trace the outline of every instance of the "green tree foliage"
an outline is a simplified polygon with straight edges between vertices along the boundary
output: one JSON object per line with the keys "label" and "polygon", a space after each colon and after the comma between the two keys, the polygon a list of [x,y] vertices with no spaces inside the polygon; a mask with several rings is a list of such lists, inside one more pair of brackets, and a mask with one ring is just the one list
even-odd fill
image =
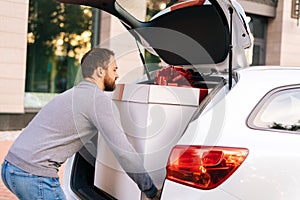
{"label": "green tree foliage", "polygon": [[[91,30],[92,22],[90,12],[86,12],[86,8],[76,5],[72,5],[59,3],[53,0],[30,0],[29,5],[28,28],[28,41],[27,64],[26,91],[38,91],[49,92],[51,83],[51,77],[50,73],[54,64],[60,63],[61,66],[57,66],[60,75],[66,76],[67,65],[70,65],[69,61],[74,59],[69,57],[70,53],[76,54],[75,50],[78,46],[86,45],[86,42],[71,43],[76,36],[81,35],[84,31]],[[63,53],[64,58],[58,62],[55,53],[58,47],[55,42],[59,37],[63,42],[60,47],[60,51]]]}
{"label": "green tree foliage", "polygon": [[51,42],[58,37],[62,32],[66,35],[64,39],[65,45],[70,45],[71,38],[67,38],[74,34],[79,35],[83,32],[87,30],[91,30],[92,21],[90,16],[84,13],[84,8],[77,5],[74,5],[58,3],[52,0],[43,0],[35,1],[31,0],[29,6],[28,33],[32,33],[34,38],[34,42],[30,45],[37,45],[40,47],[52,50],[56,47]]}

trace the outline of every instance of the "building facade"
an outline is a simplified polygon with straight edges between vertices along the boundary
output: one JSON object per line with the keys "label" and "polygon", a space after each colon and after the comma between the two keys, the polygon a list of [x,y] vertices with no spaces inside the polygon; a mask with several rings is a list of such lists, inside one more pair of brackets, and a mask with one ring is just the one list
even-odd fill
{"label": "building facade", "polygon": [[[24,104],[26,68],[27,37],[28,12],[29,0],[0,0],[0,55],[0,71],[1,69],[0,78],[0,129],[10,129],[14,120],[10,121],[10,114],[18,113],[21,114],[25,113]],[[24,123],[20,123],[19,127]],[[22,120],[21,115],[19,120]],[[20,121],[15,122],[19,123]]]}
{"label": "building facade", "polygon": [[255,27],[259,29],[263,29],[265,33],[261,34],[260,37],[254,38],[254,43],[260,46],[260,50],[258,54],[261,56],[261,62],[256,64],[274,65],[291,66],[299,66],[300,62],[297,58],[297,55],[299,55],[300,46],[300,26],[298,20],[300,19],[292,18],[294,8],[297,8],[297,0],[255,0],[251,1],[241,0],[237,0],[243,7],[248,15],[253,15],[258,18],[262,23],[259,25],[262,27]]}
{"label": "building facade", "polygon": [[[0,0],[0,54],[0,71],[0,130],[10,130],[23,128],[32,118],[43,104],[38,105],[35,109],[27,105],[25,97],[29,95],[25,91],[27,56],[28,23],[29,3],[30,0]],[[297,17],[297,12],[295,18],[295,4],[300,0],[237,0],[242,6],[249,17],[250,27],[254,35],[253,60],[251,61],[252,65],[271,65],[294,66],[300,66],[300,61],[297,56],[300,49],[300,26]],[[97,35],[94,39],[95,43],[105,41],[112,37],[116,37],[126,31],[117,19],[103,12],[96,12],[97,17],[94,21],[94,26],[97,30]],[[41,94],[34,97],[42,99],[45,103],[54,96],[53,94]],[[135,70],[130,68],[120,69],[120,74],[124,76],[123,80],[126,81],[126,70]],[[128,66],[132,65],[127,61],[131,59],[124,59],[124,63]],[[137,56],[129,53],[128,56]],[[144,72],[138,71],[139,75]]]}
{"label": "building facade", "polygon": [[0,67],[1,71],[0,80],[0,113],[20,113],[24,112],[24,93],[25,79],[27,39],[28,8],[28,4],[29,0],[1,0],[0,3],[0,52]]}

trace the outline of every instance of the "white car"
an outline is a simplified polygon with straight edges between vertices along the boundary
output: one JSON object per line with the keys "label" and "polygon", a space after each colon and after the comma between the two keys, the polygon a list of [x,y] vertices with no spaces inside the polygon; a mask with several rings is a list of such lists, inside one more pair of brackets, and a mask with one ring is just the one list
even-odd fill
{"label": "white car", "polygon": [[[118,85],[111,97],[119,109],[122,124],[130,142],[143,157],[144,165],[157,186],[162,188],[161,200],[190,199],[220,199],[224,200],[247,199],[300,199],[300,174],[298,170],[300,166],[300,94],[300,67],[284,67],[274,66],[248,67],[245,49],[251,46],[250,33],[243,10],[236,1],[230,0],[151,1],[147,2],[126,0],[59,0],[59,2],[87,5],[104,10],[119,18],[129,32],[143,48],[159,57],[164,64],[163,68],[153,72],[149,72],[145,63],[145,75],[135,82]],[[132,200],[145,199],[135,184],[120,167],[100,135],[95,138],[65,164],[64,181],[64,189],[68,199],[111,199]],[[145,12],[150,9],[153,14],[146,17]],[[154,12],[156,7],[163,10]]]}

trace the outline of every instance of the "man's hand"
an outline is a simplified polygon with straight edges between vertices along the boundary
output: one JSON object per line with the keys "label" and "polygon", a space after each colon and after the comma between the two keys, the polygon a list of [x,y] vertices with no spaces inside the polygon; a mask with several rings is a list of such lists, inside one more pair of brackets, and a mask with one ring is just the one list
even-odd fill
{"label": "man's hand", "polygon": [[161,196],[161,191],[162,193],[161,189],[159,189],[156,195],[152,198],[146,198],[146,200],[159,200]]}

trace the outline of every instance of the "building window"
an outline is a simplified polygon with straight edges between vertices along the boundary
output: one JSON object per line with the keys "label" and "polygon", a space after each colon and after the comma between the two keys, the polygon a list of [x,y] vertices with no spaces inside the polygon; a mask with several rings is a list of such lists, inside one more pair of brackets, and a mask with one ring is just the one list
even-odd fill
{"label": "building window", "polygon": [[266,47],[266,43],[267,25],[267,18],[265,17],[254,15],[249,14],[246,16],[250,17],[250,19],[249,26],[254,38],[253,54],[252,63],[251,65],[265,65],[266,51],[265,52]]}
{"label": "building window", "polygon": [[287,131],[293,131],[300,132],[300,90],[299,86],[288,86],[290,87],[285,87],[273,90],[268,94],[263,99],[254,110],[250,116],[249,121],[250,126],[254,128],[265,129],[274,130],[272,129]]}
{"label": "building window", "polygon": [[27,57],[26,80],[26,92],[60,93],[73,86],[79,67],[79,63],[82,56],[85,52],[91,48],[92,11],[91,8],[77,5],[73,5],[58,3],[54,1],[44,0],[35,1],[33,0],[29,0],[29,7],[28,30]]}
{"label": "building window", "polygon": [[299,19],[300,17],[300,0],[292,0],[292,8],[291,17],[297,19]]}

